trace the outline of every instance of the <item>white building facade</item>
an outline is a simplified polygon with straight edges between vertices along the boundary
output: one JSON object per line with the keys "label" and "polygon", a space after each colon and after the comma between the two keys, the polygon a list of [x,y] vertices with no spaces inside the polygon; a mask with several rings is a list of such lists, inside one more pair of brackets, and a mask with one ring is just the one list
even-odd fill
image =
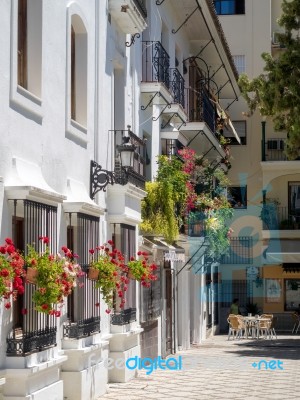
{"label": "white building facade", "polygon": [[[148,249],[160,268],[158,284],[147,293],[133,280],[126,295],[126,310],[115,309],[112,315],[105,313],[106,306],[93,282],[84,277],[81,285],[61,308],[61,317],[45,316],[35,311],[32,299],[33,285],[25,282],[25,292],[7,311],[1,303],[0,326],[3,346],[0,353],[1,373],[0,390],[3,399],[95,399],[105,392],[107,382],[124,382],[133,377],[136,371],[124,368],[125,361],[130,357],[165,355],[190,346],[191,342],[201,342],[215,325],[212,289],[208,289],[206,274],[194,274],[189,257],[200,247],[204,238],[195,236],[192,244],[185,235],[173,247],[153,238],[139,238],[139,224],[141,220],[141,202],[145,195],[145,180],[154,180],[157,169],[156,156],[160,154],[176,154],[177,147],[191,145],[199,154],[207,153],[211,162],[225,156],[215,134],[216,111],[210,98],[209,83],[214,81],[217,102],[223,98],[235,101],[238,92],[236,73],[227,44],[210,0],[161,1],[123,0],[85,1],[1,0],[0,41],[2,56],[0,63],[0,131],[0,236],[2,244],[7,236],[12,238],[17,248],[26,252],[26,243],[36,243],[41,235],[49,237],[51,250],[58,251],[64,244],[79,254],[79,261],[84,271],[88,271],[90,249],[112,239],[128,258],[135,255],[139,247]],[[135,146],[134,164],[130,170],[124,170],[119,161],[118,146],[127,141]],[[210,279],[217,271],[217,265],[209,268]],[[108,368],[107,359],[114,359],[113,368]],[[198,257],[198,266],[204,265],[204,260]],[[124,367],[116,367],[117,361]],[[205,84],[197,86],[202,79]]]}

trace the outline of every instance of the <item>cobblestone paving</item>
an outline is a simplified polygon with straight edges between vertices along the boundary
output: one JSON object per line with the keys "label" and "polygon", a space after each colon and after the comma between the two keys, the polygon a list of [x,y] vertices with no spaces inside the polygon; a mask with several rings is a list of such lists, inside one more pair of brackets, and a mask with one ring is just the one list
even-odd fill
{"label": "cobblestone paving", "polygon": [[[279,399],[284,400],[300,398],[300,336],[278,336],[278,339],[268,340],[262,339],[253,341],[244,339],[227,341],[227,336],[220,335],[209,339],[187,351],[182,351],[172,356],[176,358],[182,355],[182,365],[183,369],[179,371],[157,369],[147,376],[145,370],[139,370],[137,377],[127,383],[109,384],[107,393],[97,400],[148,400],[152,399],[177,400],[240,399],[260,399],[264,400]],[[257,365],[262,360],[268,362],[276,360],[266,368],[266,363],[262,362]],[[278,366],[278,359],[283,363]]]}

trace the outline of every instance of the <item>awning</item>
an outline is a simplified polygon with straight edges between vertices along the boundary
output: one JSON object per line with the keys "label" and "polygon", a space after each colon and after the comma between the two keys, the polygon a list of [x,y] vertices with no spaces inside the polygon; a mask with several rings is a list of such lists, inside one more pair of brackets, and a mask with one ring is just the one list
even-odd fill
{"label": "awning", "polygon": [[211,101],[215,103],[217,112],[219,117],[223,119],[225,123],[226,127],[229,127],[239,144],[241,144],[241,141],[234,127],[230,118],[230,117],[226,111],[224,111],[218,101],[211,99]]}
{"label": "awning", "polygon": [[39,165],[16,157],[12,157],[12,166],[7,177],[4,182],[5,189],[8,199],[16,199],[39,198],[47,201],[48,200],[52,202],[59,203],[66,199],[66,196],[62,195],[51,188],[46,181],[43,176],[41,169]]}
{"label": "awning", "polygon": [[152,254],[154,262],[161,262],[166,261],[181,262],[179,263],[185,262],[185,250],[180,246],[176,244],[170,245],[168,244],[161,238],[150,236],[142,236],[140,239],[140,246]]}
{"label": "awning", "polygon": [[264,264],[272,264],[293,263],[300,263],[300,239],[292,239],[288,240],[280,239],[271,239],[267,247],[264,252],[265,259]]}
{"label": "awning", "polygon": [[283,263],[282,268],[283,268],[283,272],[284,272],[291,273],[289,272],[299,273],[300,271],[300,264],[294,263]]}
{"label": "awning", "polygon": [[88,194],[85,186],[82,182],[69,178],[67,181],[67,199],[63,203],[65,212],[79,212],[91,214],[97,216],[104,214],[105,210],[98,205],[92,200],[90,198]]}
{"label": "awning", "polygon": [[239,144],[241,144],[241,141],[232,123],[230,119],[228,120],[228,124],[234,135]]}

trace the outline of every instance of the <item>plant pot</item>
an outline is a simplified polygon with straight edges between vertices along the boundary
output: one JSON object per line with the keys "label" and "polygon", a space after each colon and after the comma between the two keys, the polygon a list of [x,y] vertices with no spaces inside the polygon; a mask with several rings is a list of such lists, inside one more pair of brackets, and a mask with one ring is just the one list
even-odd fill
{"label": "plant pot", "polygon": [[134,280],[135,278],[133,274],[129,271],[127,275],[128,278]]}
{"label": "plant pot", "polygon": [[89,267],[88,275],[88,279],[93,280],[97,280],[99,275],[99,270],[97,268]]}
{"label": "plant pot", "polygon": [[36,284],[37,281],[38,271],[37,269],[30,267],[28,267],[26,273],[26,280],[27,282],[32,284]]}

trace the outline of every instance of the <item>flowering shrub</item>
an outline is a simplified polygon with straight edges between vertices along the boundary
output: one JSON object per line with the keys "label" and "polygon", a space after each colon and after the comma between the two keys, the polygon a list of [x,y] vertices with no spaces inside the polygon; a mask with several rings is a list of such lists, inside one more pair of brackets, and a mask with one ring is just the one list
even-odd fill
{"label": "flowering shrub", "polygon": [[119,250],[113,248],[114,246],[113,242],[110,239],[109,242],[88,251],[91,255],[90,268],[95,268],[98,272],[98,276],[96,279],[96,288],[100,288],[100,291],[104,300],[108,306],[107,313],[110,313],[111,309],[113,306],[114,292],[121,299],[120,306],[123,309],[125,302],[124,295],[127,290],[129,281],[125,274],[127,270],[127,268],[124,263],[124,257]]}
{"label": "flowering shrub", "polygon": [[154,272],[158,268],[156,264],[148,262],[148,253],[139,251],[137,254],[140,258],[135,259],[133,256],[127,264],[128,270],[128,276],[136,280],[141,282],[142,285],[146,287],[150,287],[152,281],[157,280],[157,277]]}
{"label": "flowering shrub", "polygon": [[0,295],[5,301],[5,308],[8,309],[12,306],[10,300],[12,298],[15,300],[18,294],[24,294],[24,289],[22,277],[25,275],[24,264],[24,260],[21,254],[16,250],[12,240],[6,237],[4,245],[0,246]]}
{"label": "flowering shrub", "polygon": [[37,288],[33,295],[33,301],[35,304],[35,309],[40,312],[59,317],[61,312],[53,307],[54,305],[63,304],[64,298],[72,293],[72,290],[77,284],[78,277],[83,275],[80,265],[74,260],[78,257],[70,251],[71,250],[64,246],[61,248],[65,255],[57,254],[50,254],[50,250],[48,246],[50,240],[46,237],[40,237],[39,240],[41,240],[45,246],[45,251],[41,253],[37,252],[32,245],[28,245],[28,254],[25,259],[27,267],[35,268],[38,271],[36,280]]}

